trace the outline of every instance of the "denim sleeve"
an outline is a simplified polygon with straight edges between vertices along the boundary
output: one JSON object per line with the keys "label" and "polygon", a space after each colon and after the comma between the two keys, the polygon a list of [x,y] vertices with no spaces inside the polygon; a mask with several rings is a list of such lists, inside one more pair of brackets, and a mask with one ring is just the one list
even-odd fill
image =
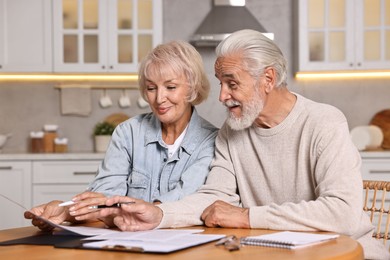
{"label": "denim sleeve", "polygon": [[[125,145],[129,138],[124,137],[124,132],[119,126],[115,130],[113,134],[108,148],[105,155],[104,159],[99,167],[97,174],[95,178],[89,186],[89,190],[102,193],[108,196],[118,195],[125,196],[127,192],[127,180],[130,173],[131,167],[131,160],[130,156],[131,152],[129,150],[130,145]],[[131,131],[128,128],[127,131]]]}
{"label": "denim sleeve", "polygon": [[162,202],[173,201],[178,200],[190,194],[194,193],[204,184],[208,174],[210,170],[210,165],[212,160],[214,156],[215,144],[215,139],[218,131],[215,131],[210,134],[197,148],[191,155],[189,166],[185,168],[181,174],[180,181],[176,185],[176,187],[168,192],[161,195],[156,199]]}

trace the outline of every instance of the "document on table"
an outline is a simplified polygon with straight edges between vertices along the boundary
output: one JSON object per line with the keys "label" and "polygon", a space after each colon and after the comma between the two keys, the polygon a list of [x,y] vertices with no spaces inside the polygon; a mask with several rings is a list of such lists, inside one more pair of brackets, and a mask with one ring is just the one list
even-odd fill
{"label": "document on table", "polygon": [[[56,229],[52,234],[63,235],[77,235],[87,237],[81,240],[86,242],[82,244],[81,248],[111,250],[162,253],[167,253],[206,243],[220,239],[227,235],[198,234],[204,230],[200,229],[161,229],[145,231],[131,232],[124,232],[110,229],[79,226],[72,226],[56,224],[31,212],[36,217]],[[12,202],[27,211],[28,211],[24,206],[1,194],[0,196]],[[87,240],[103,240],[98,242],[90,242]],[[79,248],[78,244],[71,248]]]}
{"label": "document on table", "polygon": [[[148,238],[135,236],[128,238],[123,237],[118,239],[114,238],[106,240],[95,242],[84,243],[82,247],[92,249],[114,250],[134,252],[168,253],[191,247],[217,240],[225,237],[225,235],[203,234],[183,232],[179,233],[181,230],[154,230],[147,234]],[[161,236],[165,232],[171,232],[171,235],[165,235],[164,239],[151,239],[153,234],[157,234],[161,231]]]}
{"label": "document on table", "polygon": [[75,235],[86,236],[93,236],[107,234],[120,233],[121,231],[106,229],[90,227],[74,226],[59,225],[37,215],[30,211],[21,204],[4,195],[0,193],[0,197],[1,197],[7,200],[26,211],[28,211],[32,214],[37,218],[48,224],[54,228],[56,228],[60,230],[60,231],[56,230],[55,234],[68,234],[70,233]]}
{"label": "document on table", "polygon": [[110,233],[103,233],[99,235],[94,236],[85,238],[82,240],[109,240],[113,239],[118,240],[131,240],[154,241],[160,241],[166,239],[173,239],[184,235],[191,234],[200,233],[204,231],[203,229],[156,229],[154,230],[140,231],[132,232],[122,231]]}
{"label": "document on table", "polygon": [[[83,243],[81,248],[90,249],[113,250],[118,251],[141,252],[167,253],[199,245],[220,239],[227,235],[200,234],[198,233],[205,231],[201,229],[160,229],[144,231],[130,232],[121,231],[109,229],[79,226],[75,226],[57,225],[46,219],[36,216],[58,230],[53,234],[73,234],[89,237],[82,239]],[[102,240],[97,242],[90,242],[87,240]]]}
{"label": "document on table", "polygon": [[121,233],[121,231],[111,229],[101,228],[90,227],[80,226],[72,226],[56,224],[46,219],[41,217],[34,214],[35,217],[43,221],[48,224],[54,228],[58,228],[52,232],[55,235],[68,235],[70,234],[84,236],[95,236],[107,234],[112,234]]}

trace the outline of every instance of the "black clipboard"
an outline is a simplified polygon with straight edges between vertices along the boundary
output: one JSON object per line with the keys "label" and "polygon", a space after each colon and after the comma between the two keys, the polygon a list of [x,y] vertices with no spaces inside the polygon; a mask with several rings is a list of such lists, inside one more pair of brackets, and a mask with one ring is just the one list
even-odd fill
{"label": "black clipboard", "polygon": [[85,238],[84,236],[66,235],[54,235],[50,233],[43,233],[35,235],[21,238],[9,240],[0,242],[0,246],[14,245],[18,245],[22,244],[27,245],[53,245],[73,242],[78,241],[80,244],[81,240],[81,239]]}

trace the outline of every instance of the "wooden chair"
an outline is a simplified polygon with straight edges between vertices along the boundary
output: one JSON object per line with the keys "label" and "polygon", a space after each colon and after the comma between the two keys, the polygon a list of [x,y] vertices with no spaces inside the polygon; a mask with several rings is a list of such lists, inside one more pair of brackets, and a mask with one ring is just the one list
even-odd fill
{"label": "wooden chair", "polygon": [[363,180],[363,187],[365,191],[364,202],[363,210],[369,213],[371,222],[375,225],[376,229],[373,234],[374,238],[383,240],[383,244],[386,246],[387,241],[390,240],[389,228],[390,224],[390,182],[384,181],[379,181]]}

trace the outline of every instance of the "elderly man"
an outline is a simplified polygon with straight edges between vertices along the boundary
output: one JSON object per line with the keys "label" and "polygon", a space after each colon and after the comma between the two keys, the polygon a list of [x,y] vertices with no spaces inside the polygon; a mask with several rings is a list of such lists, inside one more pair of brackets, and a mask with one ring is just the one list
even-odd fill
{"label": "elderly man", "polygon": [[254,30],[243,30],[234,33],[222,42],[217,48],[217,59],[215,63],[215,74],[220,82],[220,101],[227,107],[229,116],[219,132],[216,142],[215,156],[206,182],[197,193],[188,196],[179,201],[164,203],[158,206],[128,197],[114,197],[107,200],[106,205],[120,202],[135,201],[135,204],[122,205],[119,209],[110,208],[88,214],[82,210],[71,212],[79,221],[88,218],[90,214],[98,214],[100,218],[106,218],[106,222],[116,225],[122,230],[142,230],[160,227],[174,227],[204,224],[213,227],[264,228],[278,230],[316,231],[329,231],[344,234],[358,240],[364,248],[365,258],[378,259],[389,259],[389,255],[384,246],[371,237],[374,228],[362,209],[362,182],[360,170],[361,160],[358,152],[350,139],[347,121],[344,115],[336,108],[325,104],[316,103],[288,90],[286,80],[286,62],[279,48],[270,40]]}

